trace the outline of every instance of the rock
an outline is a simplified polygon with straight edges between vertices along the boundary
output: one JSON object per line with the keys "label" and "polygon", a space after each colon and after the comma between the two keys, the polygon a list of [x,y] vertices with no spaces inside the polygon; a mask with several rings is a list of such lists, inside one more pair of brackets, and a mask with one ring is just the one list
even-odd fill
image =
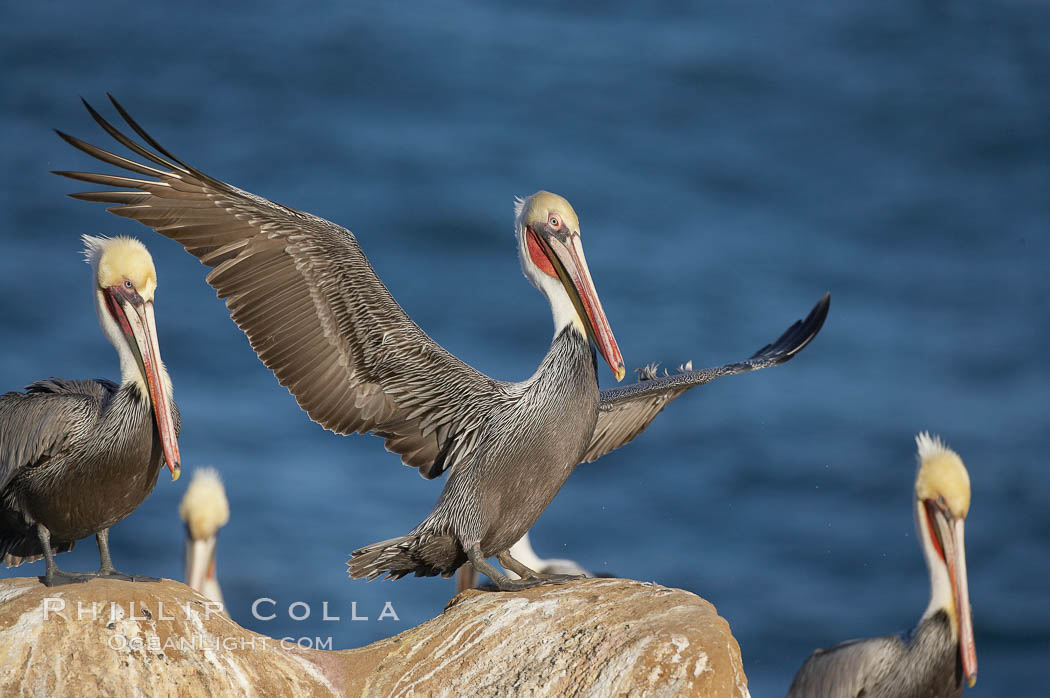
{"label": "rock", "polygon": [[749,696],[738,646],[727,624],[705,600],[684,591],[623,579],[589,579],[513,593],[468,591],[456,597],[441,615],[401,634],[359,649],[330,651],[284,647],[277,641],[239,627],[205,598],[179,582],[137,583],[98,579],[85,584],[46,588],[35,578],[0,579],[0,695],[59,696],[258,696],[514,696]]}

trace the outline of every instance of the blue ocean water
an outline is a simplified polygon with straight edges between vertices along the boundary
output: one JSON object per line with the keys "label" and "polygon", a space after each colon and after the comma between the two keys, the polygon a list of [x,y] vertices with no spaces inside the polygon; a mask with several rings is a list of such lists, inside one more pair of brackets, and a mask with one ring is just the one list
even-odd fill
{"label": "blue ocean water", "polygon": [[[110,91],[170,150],[213,176],[352,228],[382,279],[415,320],[448,350],[491,376],[518,380],[532,373],[552,337],[548,308],[520,273],[511,230],[512,197],[544,188],[566,195],[580,215],[591,272],[629,368],[647,363],[715,365],[750,355],[831,290],[831,315],[819,338],[788,366],[713,383],[678,400],[633,444],[577,471],[532,532],[540,555],[574,558],[592,569],[688,589],[711,601],[734,628],[754,696],[780,696],[812,648],[912,627],[926,606],[929,585],[910,516],[915,432],[938,432],[968,462],[973,488],[967,548],[979,663],[978,696],[1043,696],[1050,649],[1050,362],[1050,63],[1046,35],[1050,11],[1044,2],[710,3],[613,4],[404,2],[302,6],[262,0],[242,7],[195,3],[8,4],[2,29],[0,268],[0,390],[16,389],[39,377],[119,376],[115,355],[97,328],[79,234],[134,234],[148,243],[157,264],[159,338],[182,412],[184,469],[213,464],[226,478],[233,518],[220,536],[219,573],[232,615],[245,626],[278,637],[332,638],[334,648],[357,647],[438,614],[454,591],[449,580],[349,581],[343,564],[353,548],[406,532],[431,509],[442,482],[424,482],[371,436],[335,437],[309,421],[256,357],[204,280],[205,270],[175,243],[64,194],[84,189],[47,171],[96,167],[53,135],[54,127],[108,147],[78,98],[103,106]],[[163,476],[150,500],[112,532],[113,557],[122,569],[180,578],[183,531],[175,510],[190,477],[173,484]],[[59,561],[68,569],[94,569],[98,555],[90,539]],[[296,600],[309,604],[311,617],[295,622],[286,610]],[[376,618],[389,600],[400,620]],[[41,574],[41,563],[4,574]]]}

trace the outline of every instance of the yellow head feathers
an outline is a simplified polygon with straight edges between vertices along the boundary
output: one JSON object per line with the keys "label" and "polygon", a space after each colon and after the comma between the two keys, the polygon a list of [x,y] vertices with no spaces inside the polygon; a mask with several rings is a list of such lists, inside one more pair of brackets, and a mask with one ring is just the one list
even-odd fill
{"label": "yellow head feathers", "polygon": [[577,215],[573,208],[566,199],[556,194],[540,190],[524,200],[519,198],[515,200],[515,210],[516,218],[520,225],[534,224],[542,227],[550,213],[557,213],[562,217],[565,227],[572,231],[581,232]]}
{"label": "yellow head feathers", "polygon": [[223,484],[216,470],[209,468],[198,468],[195,473],[179,506],[180,517],[186,522],[191,537],[195,540],[203,540],[211,537],[229,521],[229,507]]}
{"label": "yellow head feathers", "polygon": [[920,466],[915,485],[916,496],[920,500],[937,500],[942,497],[953,517],[957,519],[966,518],[970,503],[970,483],[968,473],[960,457],[945,445],[938,437],[922,432],[916,436],[916,441]]}
{"label": "yellow head feathers", "polygon": [[84,253],[86,260],[96,271],[96,282],[100,288],[106,288],[130,281],[144,301],[153,300],[157,282],[155,268],[151,256],[143,243],[134,238],[122,236],[112,238],[83,235],[82,239],[85,245]]}

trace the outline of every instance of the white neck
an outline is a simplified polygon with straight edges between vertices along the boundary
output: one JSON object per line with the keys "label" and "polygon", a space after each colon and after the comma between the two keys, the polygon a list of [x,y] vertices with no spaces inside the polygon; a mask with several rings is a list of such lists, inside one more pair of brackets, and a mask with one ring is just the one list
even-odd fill
{"label": "white neck", "polygon": [[550,304],[556,336],[565,328],[571,324],[582,336],[587,337],[586,329],[574,305],[561,281],[540,272],[541,283],[537,285],[546,296]]}
{"label": "white neck", "polygon": [[946,611],[951,622],[953,637],[957,634],[956,627],[954,601],[950,579],[946,565],[937,552],[933,540],[934,532],[930,530],[924,504],[921,500],[916,500],[915,507],[916,525],[930,577],[931,592],[929,604],[922,616],[921,620],[927,619],[942,609]]}

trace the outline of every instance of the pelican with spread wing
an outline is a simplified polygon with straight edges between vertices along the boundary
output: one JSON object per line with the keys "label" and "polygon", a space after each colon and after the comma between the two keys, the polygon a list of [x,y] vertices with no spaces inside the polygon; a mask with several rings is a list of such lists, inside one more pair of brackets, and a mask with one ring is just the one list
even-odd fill
{"label": "pelican with spread wing", "polygon": [[[713,369],[685,372],[610,391],[599,391],[594,344],[619,381],[625,375],[624,363],[587,268],[577,214],[563,197],[542,190],[516,203],[515,231],[523,272],[550,302],[555,326],[553,344],[534,375],[520,383],[491,379],[452,356],[425,334],[388,293],[350,231],[316,216],[275,203],[203,174],[165,150],[111,98],[118,113],[146,145],[128,137],[84,102],[96,123],[140,160],[117,155],[60,132],[73,147],[134,176],[71,172],[56,174],[115,189],[71,195],[78,199],[112,204],[111,212],[140,222],[177,241],[211,270],[207,277],[262,360],[314,421],[337,434],[373,433],[426,479],[450,472],[434,510],[410,534],[355,550],[348,566],[352,577],[451,575],[467,561],[503,589],[518,589],[566,577],[542,577],[511,557],[507,550],[532,526],[579,462],[589,461],[634,439],[667,403],[690,388],[720,377],[787,362],[814,338],[826,317],[829,301],[826,295],[808,316],[748,360]],[[523,578],[512,581],[487,560],[492,557]]]}

